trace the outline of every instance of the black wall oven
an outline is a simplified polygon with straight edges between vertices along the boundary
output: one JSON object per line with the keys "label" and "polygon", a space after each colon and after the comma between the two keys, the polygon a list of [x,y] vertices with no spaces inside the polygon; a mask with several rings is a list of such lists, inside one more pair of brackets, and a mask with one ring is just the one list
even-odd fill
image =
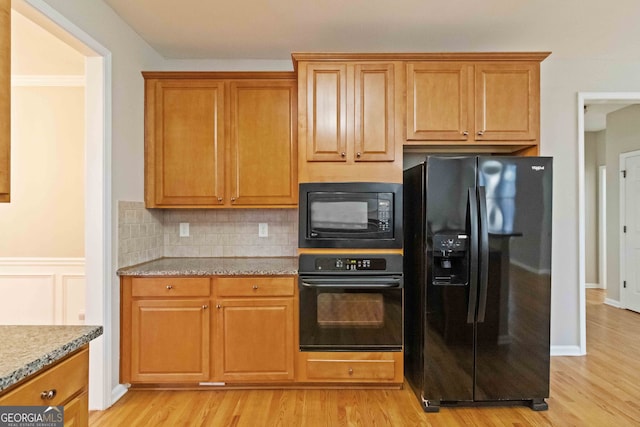
{"label": "black wall oven", "polygon": [[402,256],[397,254],[353,255],[315,254],[301,254],[299,260],[300,330],[300,351],[401,351],[403,339],[403,322],[402,299],[403,293]]}
{"label": "black wall oven", "polygon": [[322,183],[301,183],[299,190],[299,248],[402,248],[402,185],[393,183],[351,182],[324,182]]}

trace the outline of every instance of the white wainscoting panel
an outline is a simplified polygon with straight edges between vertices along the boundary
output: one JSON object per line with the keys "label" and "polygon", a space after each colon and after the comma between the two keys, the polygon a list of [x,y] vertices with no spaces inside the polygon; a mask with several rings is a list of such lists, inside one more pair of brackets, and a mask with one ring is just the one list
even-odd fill
{"label": "white wainscoting panel", "polygon": [[85,302],[85,263],[84,258],[0,258],[0,324],[41,324],[45,325],[84,324]]}

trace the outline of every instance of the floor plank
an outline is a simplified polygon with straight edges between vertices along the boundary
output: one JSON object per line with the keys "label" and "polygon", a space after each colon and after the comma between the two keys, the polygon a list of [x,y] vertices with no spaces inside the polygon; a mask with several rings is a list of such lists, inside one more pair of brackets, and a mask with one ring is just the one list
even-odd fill
{"label": "floor plank", "polygon": [[408,386],[401,390],[245,390],[217,391],[157,391],[131,390],[109,410],[90,413],[90,426],[288,426],[320,427],[327,426],[589,426],[623,426],[640,425],[640,345],[640,314],[603,304],[604,290],[588,289],[587,294],[587,357],[552,357],[551,362],[551,394],[548,411],[536,412],[524,407],[443,408],[437,414],[425,414]]}

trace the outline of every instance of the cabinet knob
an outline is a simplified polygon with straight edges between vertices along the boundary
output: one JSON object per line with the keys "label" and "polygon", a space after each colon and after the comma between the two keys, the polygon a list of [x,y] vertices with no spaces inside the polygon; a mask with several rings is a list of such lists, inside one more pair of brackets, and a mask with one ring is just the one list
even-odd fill
{"label": "cabinet knob", "polygon": [[216,307],[218,309],[220,309],[222,306],[219,304],[217,304]]}
{"label": "cabinet knob", "polygon": [[48,390],[42,391],[40,396],[42,400],[50,400],[54,399],[57,394],[57,390],[55,389],[50,389],[52,390]]}
{"label": "cabinet knob", "polygon": [[208,305],[203,305],[202,308],[204,310],[208,309]]}
{"label": "cabinet knob", "polygon": [[361,153],[359,152],[357,152],[356,155],[357,158],[360,158],[361,157]]}
{"label": "cabinet knob", "polygon": [[233,196],[231,199],[231,202],[235,202],[236,200],[235,196],[234,198]]}
{"label": "cabinet knob", "polygon": [[218,197],[217,200],[218,202],[222,203],[223,199],[222,197]]}
{"label": "cabinet knob", "polygon": [[484,131],[478,131],[477,134],[478,136],[482,136],[484,135]]}
{"label": "cabinet knob", "polygon": [[341,152],[340,155],[341,157],[345,157],[346,155],[346,153],[345,152]]}
{"label": "cabinet knob", "polygon": [[173,286],[172,285],[168,285],[167,284],[166,289],[169,290],[173,289]]}
{"label": "cabinet knob", "polygon": [[255,284],[251,287],[255,290],[259,289],[258,288],[258,285]]}
{"label": "cabinet knob", "polygon": [[351,375],[353,375],[353,368],[349,368],[348,370],[348,374]]}
{"label": "cabinet knob", "polygon": [[469,132],[468,131],[464,131],[461,133],[465,136],[468,136],[469,134]]}

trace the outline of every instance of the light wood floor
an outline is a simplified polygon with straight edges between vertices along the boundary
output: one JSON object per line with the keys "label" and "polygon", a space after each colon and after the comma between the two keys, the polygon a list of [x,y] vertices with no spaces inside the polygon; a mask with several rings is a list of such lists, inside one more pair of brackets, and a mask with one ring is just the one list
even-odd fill
{"label": "light wood floor", "polygon": [[640,314],[603,305],[604,293],[599,290],[587,290],[587,357],[553,357],[551,361],[551,396],[548,400],[549,411],[535,412],[525,407],[487,408],[442,408],[439,413],[425,414],[407,385],[404,390],[262,390],[240,391],[130,391],[108,411],[94,412],[90,415],[90,426],[369,426],[621,426],[640,425],[640,321]]}

